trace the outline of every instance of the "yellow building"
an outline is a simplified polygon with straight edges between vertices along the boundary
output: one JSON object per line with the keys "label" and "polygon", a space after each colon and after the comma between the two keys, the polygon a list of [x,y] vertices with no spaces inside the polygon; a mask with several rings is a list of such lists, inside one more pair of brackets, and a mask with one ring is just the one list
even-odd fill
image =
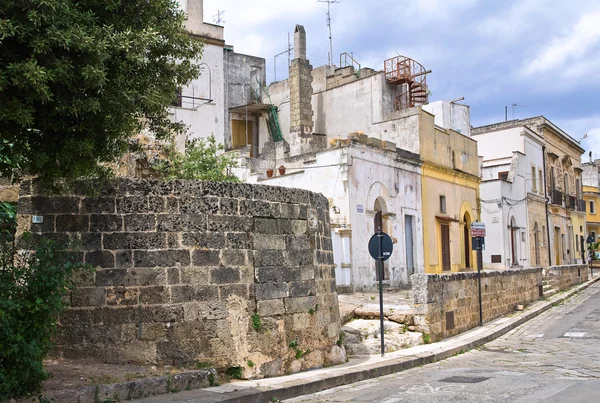
{"label": "yellow building", "polygon": [[584,184],[583,190],[584,198],[586,205],[587,209],[586,220],[586,232],[588,236],[591,235],[595,241],[598,241],[600,232],[600,212],[597,211],[600,206],[600,188],[593,186],[585,186]]}
{"label": "yellow building", "polygon": [[439,127],[434,124],[434,116],[422,110],[420,129],[420,153],[423,163],[422,182],[424,252],[424,264],[426,273],[437,273],[476,270],[476,253],[472,249],[470,233],[470,226],[473,221],[479,221],[478,201],[479,197],[479,163],[476,141],[456,131]]}

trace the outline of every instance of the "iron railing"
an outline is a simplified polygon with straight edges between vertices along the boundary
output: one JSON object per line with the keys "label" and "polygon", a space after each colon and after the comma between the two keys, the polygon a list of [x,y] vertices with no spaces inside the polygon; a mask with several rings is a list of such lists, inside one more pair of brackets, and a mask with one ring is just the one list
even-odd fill
{"label": "iron railing", "polygon": [[571,195],[566,195],[565,198],[566,208],[574,210],[576,209],[576,197]]}
{"label": "iron railing", "polygon": [[551,203],[553,204],[562,206],[563,202],[563,193],[555,189],[553,189],[551,193]]}
{"label": "iron railing", "polygon": [[585,212],[586,212],[587,208],[587,204],[585,200],[579,199],[581,200],[577,200],[577,205],[578,211]]}

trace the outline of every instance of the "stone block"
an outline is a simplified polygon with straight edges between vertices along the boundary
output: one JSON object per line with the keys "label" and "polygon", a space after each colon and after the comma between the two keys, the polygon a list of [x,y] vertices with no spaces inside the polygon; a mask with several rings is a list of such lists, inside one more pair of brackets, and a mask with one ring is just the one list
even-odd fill
{"label": "stone block", "polygon": [[242,232],[230,232],[226,233],[225,242],[225,247],[231,249],[251,249],[251,244],[249,234]]}
{"label": "stone block", "polygon": [[136,331],[136,333],[139,332],[139,339],[145,341],[167,341],[167,333],[168,327],[161,323],[142,323]]}
{"label": "stone block", "polygon": [[167,284],[170,285],[179,284],[181,283],[180,276],[180,270],[177,266],[173,268],[169,268],[165,270],[167,270]]}
{"label": "stone block", "polygon": [[190,268],[184,268],[180,269],[180,274],[181,284],[197,285],[198,284],[208,284],[210,281],[209,268],[205,267],[192,267]]}
{"label": "stone block", "polygon": [[120,269],[133,267],[133,252],[130,250],[118,250],[114,252],[115,256],[115,268]]}
{"label": "stone block", "polygon": [[181,243],[179,233],[167,233],[167,246],[171,249],[177,249],[181,248]]}
{"label": "stone block", "polygon": [[140,316],[139,312],[137,307],[129,306],[113,306],[101,308],[101,312],[102,322],[105,325],[119,325],[132,323],[136,323]]}
{"label": "stone block", "polygon": [[106,297],[106,305],[111,306],[134,306],[139,304],[140,291],[138,287],[105,287]]}
{"label": "stone block", "polygon": [[179,200],[180,208],[180,212],[188,214],[218,214],[219,210],[219,198],[215,197],[205,197],[201,198],[193,197],[183,197]]}
{"label": "stone block", "polygon": [[262,283],[260,284],[255,284],[256,299],[257,301],[266,300],[285,298],[289,295],[289,288],[287,283]]}
{"label": "stone block", "polygon": [[263,316],[271,316],[282,315],[285,313],[285,309],[284,304],[282,299],[275,299],[271,300],[263,300],[257,302],[257,311],[258,315]]}
{"label": "stone block", "polygon": [[85,258],[84,262],[95,267],[108,268],[115,268],[115,257],[111,251],[101,250],[98,251],[86,252],[85,254]]}
{"label": "stone block", "polygon": [[252,232],[254,225],[254,219],[250,217],[230,216],[224,216],[212,215],[208,217],[208,231],[229,232]]}
{"label": "stone block", "polygon": [[218,300],[218,287],[215,285],[177,285],[171,287],[171,303],[180,303],[196,301],[203,301]]}
{"label": "stone block", "polygon": [[247,257],[247,251],[243,250],[229,250],[225,249],[221,251],[221,255],[220,262],[222,266],[244,266],[248,264]]}
{"label": "stone block", "polygon": [[300,279],[303,281],[311,280],[315,279],[315,267],[311,265],[300,266]]}
{"label": "stone block", "polygon": [[57,215],[55,223],[56,232],[85,232],[89,231],[89,215]]}
{"label": "stone block", "polygon": [[68,197],[52,197],[50,202],[48,198],[52,207],[52,212],[58,214],[75,214],[79,213],[81,199],[77,197]]}
{"label": "stone block", "polygon": [[277,219],[263,218],[254,218],[254,225],[255,233],[260,234],[279,234],[279,227]]}
{"label": "stone block", "polygon": [[302,313],[294,313],[292,316],[293,330],[298,331],[303,331],[308,329],[311,327],[311,323],[313,318],[313,316],[306,312]]}
{"label": "stone block", "polygon": [[305,313],[312,309],[314,310],[316,305],[316,298],[313,296],[308,296],[304,297],[286,298],[285,297],[284,301],[286,313],[290,314],[291,313]]}
{"label": "stone block", "polygon": [[157,230],[167,232],[196,231],[206,231],[206,224],[207,222],[206,215],[200,214],[170,214],[168,215],[159,215],[157,218]]}
{"label": "stone block", "polygon": [[178,322],[183,320],[183,306],[179,304],[178,305],[174,305],[152,306],[142,307],[139,314],[141,323],[149,323],[153,322],[157,323],[170,322]]}
{"label": "stone block", "polygon": [[297,204],[281,203],[280,206],[280,216],[281,218],[290,219],[298,219],[300,210],[299,205]]}
{"label": "stone block", "polygon": [[273,217],[275,213],[274,212],[274,204],[265,201],[255,200],[241,200],[239,203],[239,213],[241,216],[264,217]]}
{"label": "stone block", "polygon": [[141,304],[153,305],[160,304],[166,304],[170,302],[169,288],[165,286],[149,286],[145,287],[139,287],[140,295],[139,300]]}
{"label": "stone block", "polygon": [[171,194],[173,191],[173,182],[154,179],[131,179],[121,179],[119,185],[120,193],[129,196],[158,196]]}
{"label": "stone block", "polygon": [[144,251],[146,250],[134,251],[134,267],[158,267],[181,266],[190,266],[190,251],[186,249],[184,250],[174,250],[166,249],[167,250]]}
{"label": "stone block", "polygon": [[314,259],[313,254],[315,252],[303,250],[289,250],[284,253],[286,254],[285,259],[285,264],[291,266],[302,266],[309,265],[313,264]]}
{"label": "stone block", "polygon": [[96,270],[96,286],[140,286],[163,285],[167,285],[165,268],[137,268],[135,269],[116,269]]}
{"label": "stone block", "polygon": [[287,236],[287,244],[286,248],[289,250],[306,250],[311,249],[310,240],[307,235],[294,235],[292,236]]}
{"label": "stone block", "polygon": [[259,267],[270,266],[279,266],[286,261],[284,257],[285,252],[276,250],[259,250],[254,252],[254,262],[255,266]]}
{"label": "stone block", "polygon": [[116,210],[116,201],[114,197],[99,197],[97,198],[84,198],[81,203],[81,214],[115,214]]}
{"label": "stone block", "polygon": [[185,246],[202,248],[213,249],[222,249],[225,245],[225,238],[223,233],[209,232],[199,232],[195,233],[187,232],[182,233],[182,245]]}
{"label": "stone block", "polygon": [[254,284],[225,284],[219,286],[219,296],[222,301],[227,301],[229,297],[233,296],[241,298],[246,300],[254,298]]}
{"label": "stone block", "polygon": [[223,267],[219,267],[217,268],[213,268],[209,270],[210,276],[210,282],[213,284],[221,284],[236,283],[240,282],[241,274],[239,268]]}
{"label": "stone block", "polygon": [[238,215],[239,206],[238,208],[239,203],[237,199],[233,199],[222,197],[220,199],[220,208],[219,210],[221,215]]}
{"label": "stone block", "polygon": [[133,197],[122,197],[116,199],[117,213],[124,214],[140,214],[149,212],[149,205],[147,197],[142,197],[137,196]]}
{"label": "stone block", "polygon": [[215,196],[232,198],[239,199],[248,199],[252,198],[253,190],[253,186],[249,184],[240,183],[218,182],[203,182],[202,193],[205,196]]}
{"label": "stone block", "polygon": [[283,235],[257,234],[252,235],[253,250],[286,250],[286,237]]}
{"label": "stone block", "polygon": [[119,232],[123,230],[123,219],[122,215],[106,214],[98,215],[92,214],[90,217],[90,232]]}
{"label": "stone block", "polygon": [[202,188],[203,182],[199,181],[189,180],[172,180],[173,186],[173,193],[175,196],[188,197],[198,197],[202,196]]}
{"label": "stone block", "polygon": [[296,267],[273,266],[275,267],[259,267],[255,268],[256,281],[260,283],[285,282],[298,281],[300,278],[300,269]]}
{"label": "stone block", "polygon": [[71,292],[71,306],[76,307],[82,307],[101,306],[105,305],[105,289],[102,287],[76,287]]}
{"label": "stone block", "polygon": [[307,231],[307,221],[303,220],[291,220],[291,231],[285,233],[290,233],[296,235],[301,235],[306,233]]}
{"label": "stone block", "polygon": [[124,223],[125,231],[133,232],[154,231],[156,230],[156,216],[151,214],[129,214],[124,216]]}
{"label": "stone block", "polygon": [[102,249],[102,238],[101,234],[97,233],[78,233],[71,239],[77,244],[81,247],[81,250],[87,250],[85,251],[93,250],[97,250]]}
{"label": "stone block", "polygon": [[295,281],[289,282],[289,297],[302,297],[312,295],[314,295],[315,291],[315,281]]}
{"label": "stone block", "polygon": [[166,246],[166,237],[165,233],[148,233],[143,232],[137,233],[126,232],[120,233],[103,234],[103,243],[104,249],[114,250],[133,249],[164,249]]}
{"label": "stone block", "polygon": [[179,205],[179,199],[175,197],[166,197],[165,200],[165,213],[173,214],[177,214],[180,212]]}
{"label": "stone block", "polygon": [[196,249],[192,251],[192,266],[218,266],[220,262],[220,255],[218,250],[208,250]]}

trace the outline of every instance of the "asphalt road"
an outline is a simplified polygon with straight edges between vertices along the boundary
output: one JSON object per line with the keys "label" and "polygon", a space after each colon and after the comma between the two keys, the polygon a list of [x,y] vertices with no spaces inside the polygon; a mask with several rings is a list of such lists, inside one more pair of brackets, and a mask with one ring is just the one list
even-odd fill
{"label": "asphalt road", "polygon": [[316,402],[392,403],[403,402],[566,402],[600,402],[600,284],[596,283],[585,290],[498,339],[479,348],[439,362],[392,375],[324,391],[311,395],[285,400],[285,403]]}

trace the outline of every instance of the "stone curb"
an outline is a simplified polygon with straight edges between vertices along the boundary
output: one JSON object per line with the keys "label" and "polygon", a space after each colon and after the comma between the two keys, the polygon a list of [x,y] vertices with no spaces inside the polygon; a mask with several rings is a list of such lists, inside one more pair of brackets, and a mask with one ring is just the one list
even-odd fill
{"label": "stone curb", "polygon": [[[217,376],[215,369],[206,369],[176,374],[150,378],[137,379],[119,383],[82,386],[77,388],[53,391],[44,394],[44,397],[53,401],[64,402],[93,403],[96,402],[115,402],[148,397],[187,390],[205,388],[209,386],[209,375]],[[19,403],[31,402],[33,398],[29,398],[15,399],[11,401]]]}
{"label": "stone curb", "polygon": [[[516,317],[491,329],[484,329],[483,334],[468,335],[476,328],[446,340],[430,344],[433,349],[429,351],[418,353],[408,357],[398,357],[345,370],[340,368],[337,372],[330,375],[324,375],[320,379],[316,377],[294,379],[273,387],[251,387],[246,389],[221,392],[214,392],[209,389],[194,391],[192,396],[185,393],[177,395],[172,395],[160,401],[171,402],[259,403],[282,400],[319,392],[328,389],[357,382],[387,375],[439,361],[453,356],[461,352],[467,351],[485,344],[505,334],[553,307],[600,280],[599,276],[587,282],[577,286],[562,294],[551,297],[539,306]],[[452,346],[434,348],[436,344],[448,344]],[[237,383],[230,386],[239,385],[240,389],[244,387],[242,383]]]}

